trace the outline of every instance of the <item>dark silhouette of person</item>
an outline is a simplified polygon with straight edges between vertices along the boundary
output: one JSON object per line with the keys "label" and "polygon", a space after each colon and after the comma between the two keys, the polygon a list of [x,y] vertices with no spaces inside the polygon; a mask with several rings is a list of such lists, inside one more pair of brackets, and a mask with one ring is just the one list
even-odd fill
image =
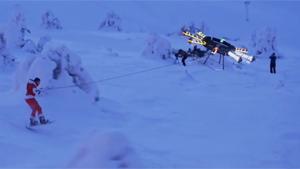
{"label": "dark silhouette of person", "polygon": [[269,57],[270,59],[270,73],[272,73],[276,74],[276,61],[277,57],[275,53],[273,52],[271,56]]}
{"label": "dark silhouette of person", "polygon": [[189,54],[186,52],[187,51],[181,50],[179,51],[181,56],[182,56],[182,63],[185,67],[186,66],[186,62],[184,61],[188,58]]}
{"label": "dark silhouette of person", "polygon": [[197,49],[197,45],[195,45],[192,51],[192,55],[194,56],[203,57],[206,55],[204,54],[208,51],[204,51],[198,48]]}
{"label": "dark silhouette of person", "polygon": [[181,49],[179,49],[177,53],[175,53],[176,58],[177,60],[180,56],[182,59],[182,63],[185,67],[186,65],[185,60],[188,58],[189,54],[189,53]]}

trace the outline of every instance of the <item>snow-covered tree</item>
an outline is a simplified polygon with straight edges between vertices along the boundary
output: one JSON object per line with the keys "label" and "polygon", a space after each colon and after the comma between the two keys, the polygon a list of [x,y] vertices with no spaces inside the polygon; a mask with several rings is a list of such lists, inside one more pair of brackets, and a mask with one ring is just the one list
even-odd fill
{"label": "snow-covered tree", "polygon": [[13,65],[15,63],[15,59],[14,56],[11,55],[7,48],[7,42],[5,38],[4,33],[0,32],[0,59],[1,59],[0,63],[0,67],[5,67],[11,65]]}
{"label": "snow-covered tree", "polygon": [[79,88],[88,94],[92,97],[94,101],[99,101],[99,93],[97,85],[90,83],[93,81],[88,72],[82,66],[80,57],[71,51],[64,45],[47,45],[47,49],[44,49],[42,53],[34,53],[28,56],[22,64],[20,64],[16,74],[16,89],[18,89],[29,79],[36,77],[40,77],[41,81],[41,86],[44,88],[51,88],[55,87],[58,82],[61,85],[68,85],[72,83]]}
{"label": "snow-covered tree", "polygon": [[187,31],[193,33],[193,34],[199,32],[203,32],[207,33],[209,30],[209,29],[207,25],[204,21],[200,22],[202,23],[196,24],[193,22],[189,23],[191,24],[183,25],[180,29],[179,33],[181,36],[182,32],[183,32]]}
{"label": "snow-covered tree", "polygon": [[172,51],[171,44],[168,40],[156,34],[151,34],[147,40],[146,41],[146,46],[144,50],[143,51],[142,55],[145,56],[156,56],[163,59],[167,59],[171,58]]}
{"label": "snow-covered tree", "polygon": [[273,52],[276,52],[277,50],[277,41],[276,30],[272,28],[268,27],[264,28],[263,29],[254,31],[252,35],[251,36],[251,43],[256,55],[269,55]]}
{"label": "snow-covered tree", "polygon": [[33,53],[37,53],[37,47],[33,40],[28,39],[28,40],[25,41],[25,44],[24,44],[22,49],[26,52]]}
{"label": "snow-covered tree", "polygon": [[41,79],[41,83],[40,87],[45,88],[49,86],[51,86],[52,72],[55,67],[55,63],[54,63],[48,58],[38,53],[28,53],[24,54],[25,58],[18,66],[15,75],[15,90],[21,91],[25,91],[26,83],[27,83],[29,79],[35,79],[33,78],[38,77]]}
{"label": "snow-covered tree", "polygon": [[88,138],[88,141],[84,142],[79,149],[68,165],[68,167],[73,168],[136,168],[141,167],[138,157],[133,148],[125,136],[119,132],[113,131],[114,132],[109,132],[98,134],[94,134]]}
{"label": "snow-covered tree", "polygon": [[65,75],[61,72],[65,71],[72,79],[72,82],[81,89],[92,96],[95,102],[99,100],[99,93],[97,85],[92,83],[93,81],[88,72],[83,67],[81,63],[81,58],[76,54],[69,50],[66,46],[62,45],[60,46],[48,49],[44,54],[57,65],[53,71],[53,79],[58,79],[63,75]]}
{"label": "snow-covered tree", "polygon": [[115,13],[113,12],[109,12],[106,17],[100,24],[98,28],[99,30],[114,31],[120,31],[118,32],[122,31],[122,29],[121,25],[122,21],[120,17]]}
{"label": "snow-covered tree", "polygon": [[50,41],[52,39],[48,36],[43,36],[43,38],[42,36],[36,44],[33,40],[29,39],[26,40],[24,45],[22,49],[26,52],[31,53],[41,53],[46,43]]}
{"label": "snow-covered tree", "polygon": [[62,29],[62,26],[60,20],[49,10],[45,12],[42,16],[42,27],[46,29]]}
{"label": "snow-covered tree", "polygon": [[22,11],[19,6],[16,6],[14,11],[12,19],[8,26],[8,28],[6,34],[8,42],[8,45],[11,47],[16,47],[21,48],[25,45],[26,41],[25,37],[27,33],[31,33],[29,29],[27,28],[26,23],[25,15]]}
{"label": "snow-covered tree", "polygon": [[50,41],[51,41],[51,38],[48,36],[44,36],[40,38],[38,42],[36,47],[37,47],[36,51],[37,49],[37,52],[41,53],[43,50],[45,45]]}

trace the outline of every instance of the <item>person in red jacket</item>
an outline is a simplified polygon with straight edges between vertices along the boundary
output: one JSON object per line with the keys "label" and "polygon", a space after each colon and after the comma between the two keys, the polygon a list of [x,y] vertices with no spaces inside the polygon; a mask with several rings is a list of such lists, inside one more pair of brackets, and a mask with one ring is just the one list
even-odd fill
{"label": "person in red jacket", "polygon": [[33,80],[30,79],[28,83],[27,84],[26,98],[25,99],[26,103],[29,105],[32,110],[31,116],[30,119],[30,125],[33,126],[37,125],[38,123],[38,121],[36,119],[36,115],[40,116],[39,117],[40,124],[45,124],[48,122],[45,118],[42,112],[41,106],[39,104],[35,98],[36,95],[40,93],[40,91],[36,88],[38,87],[40,83],[40,79],[38,77]]}

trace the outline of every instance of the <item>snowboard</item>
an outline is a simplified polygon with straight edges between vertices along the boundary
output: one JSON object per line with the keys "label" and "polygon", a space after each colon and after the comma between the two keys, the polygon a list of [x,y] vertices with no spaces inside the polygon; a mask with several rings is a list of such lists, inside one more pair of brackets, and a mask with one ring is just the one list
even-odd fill
{"label": "snowboard", "polygon": [[48,119],[46,124],[42,124],[38,123],[37,125],[33,126],[32,126],[28,124],[24,127],[27,127],[25,128],[31,131],[35,131],[41,126],[45,126],[53,123],[55,121],[49,120]]}

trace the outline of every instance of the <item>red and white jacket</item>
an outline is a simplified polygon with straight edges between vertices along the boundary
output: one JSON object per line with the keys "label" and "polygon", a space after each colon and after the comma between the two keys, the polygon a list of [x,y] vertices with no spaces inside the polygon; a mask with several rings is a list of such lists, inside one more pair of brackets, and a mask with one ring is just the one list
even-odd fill
{"label": "red and white jacket", "polygon": [[37,86],[39,86],[32,80],[31,80],[27,83],[26,94],[25,100],[26,99],[31,99],[35,97],[36,95]]}

